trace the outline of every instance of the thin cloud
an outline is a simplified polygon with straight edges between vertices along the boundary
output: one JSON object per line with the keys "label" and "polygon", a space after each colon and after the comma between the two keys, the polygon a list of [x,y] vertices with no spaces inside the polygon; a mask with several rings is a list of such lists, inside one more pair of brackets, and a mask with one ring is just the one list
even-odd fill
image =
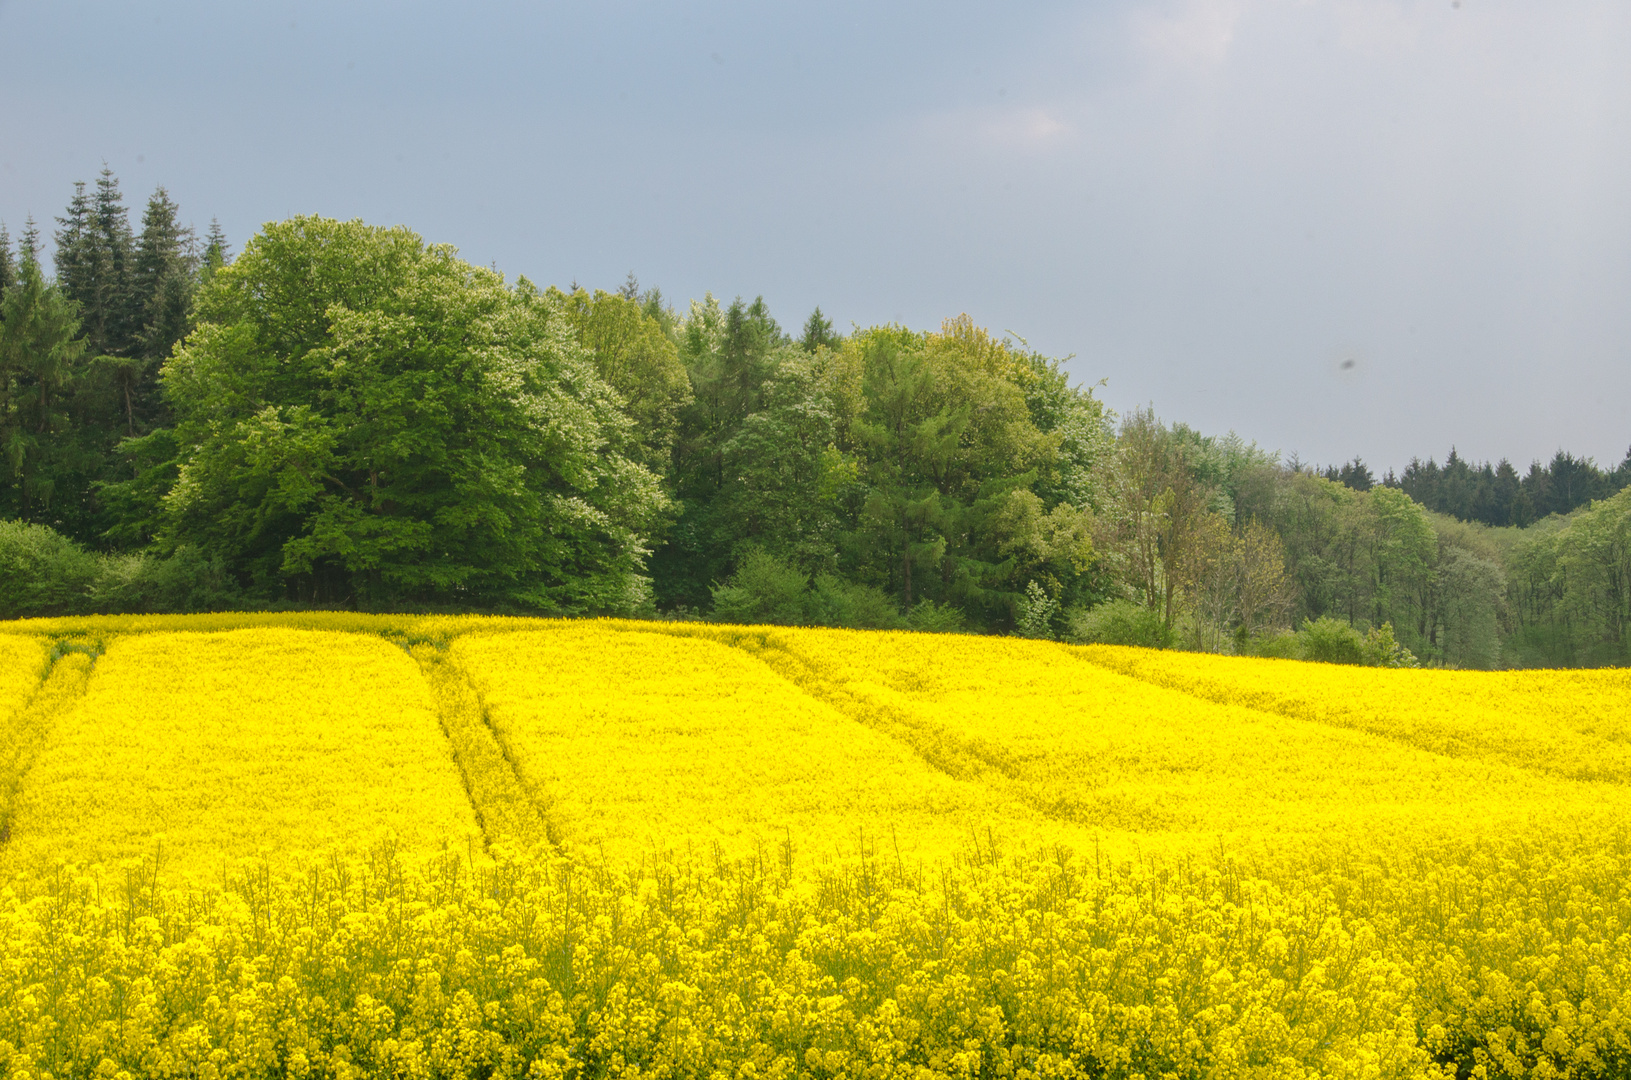
{"label": "thin cloud", "polygon": [[1207,70],[1222,64],[1228,57],[1246,6],[1241,0],[1187,0],[1174,10],[1155,12],[1146,9],[1133,12],[1131,26],[1135,41],[1146,55],[1160,67],[1184,70]]}

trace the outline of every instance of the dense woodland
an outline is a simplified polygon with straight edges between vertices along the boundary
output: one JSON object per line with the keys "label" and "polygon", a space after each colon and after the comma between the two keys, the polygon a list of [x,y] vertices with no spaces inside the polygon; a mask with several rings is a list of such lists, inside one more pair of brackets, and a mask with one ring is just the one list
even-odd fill
{"label": "dense woodland", "polygon": [[957,317],[931,333],[884,325],[838,333],[818,309],[796,330],[783,329],[761,301],[701,299],[678,308],[631,278],[617,291],[543,288],[471,265],[408,231],[304,217],[266,226],[234,258],[218,227],[199,238],[161,188],[133,226],[115,177],[107,170],[57,217],[52,273],[32,220],[16,241],[0,232],[0,615],[309,606],[589,613],[1002,633],[1378,663],[1476,667],[1631,663],[1631,455],[1611,471],[1563,452],[1521,475],[1510,463],[1412,462],[1402,476],[1374,477],[1362,462],[1316,470],[1231,436],[1206,435],[1143,410],[1117,417],[1051,359]]}

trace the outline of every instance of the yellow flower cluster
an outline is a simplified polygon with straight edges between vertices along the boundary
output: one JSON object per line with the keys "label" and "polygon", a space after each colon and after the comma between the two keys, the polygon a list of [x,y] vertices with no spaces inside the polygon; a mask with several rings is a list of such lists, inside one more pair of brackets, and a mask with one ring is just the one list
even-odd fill
{"label": "yellow flower cluster", "polygon": [[324,614],[30,620],[0,629],[0,1076],[393,1077],[1411,1077],[1615,1077],[1631,1075],[1631,687],[1626,672],[1404,673],[956,636],[693,624]]}
{"label": "yellow flower cluster", "polygon": [[298,878],[232,878],[207,911],[189,895],[99,890],[91,880],[58,880],[38,896],[0,895],[0,1075],[264,1077],[862,1077],[880,1080],[967,1077],[1187,1077],[1272,1078],[1620,1077],[1630,1065],[1631,967],[1623,941],[1631,857],[1539,832],[1542,847],[1425,848],[1382,862],[1305,852],[1246,870],[1234,862],[1107,866],[1071,859],[1010,859],[919,876],[884,862],[826,874],[816,883],[789,883],[756,864],[656,863],[622,874],[530,859],[461,871],[454,858],[419,867],[385,856],[330,863]]}
{"label": "yellow flower cluster", "polygon": [[224,861],[260,855],[304,859],[331,849],[362,848],[389,833],[409,847],[433,847],[476,834],[476,825],[417,665],[400,650],[373,636],[267,628],[219,633],[161,632],[117,639],[99,659],[84,699],[56,718],[55,729],[25,779],[3,865],[12,870],[51,865],[60,860],[83,864],[157,856],[160,870],[199,877],[218,876]]}
{"label": "yellow flower cluster", "polygon": [[39,683],[41,671],[47,659],[40,644],[31,638],[0,634],[0,721],[6,720],[22,708]]}

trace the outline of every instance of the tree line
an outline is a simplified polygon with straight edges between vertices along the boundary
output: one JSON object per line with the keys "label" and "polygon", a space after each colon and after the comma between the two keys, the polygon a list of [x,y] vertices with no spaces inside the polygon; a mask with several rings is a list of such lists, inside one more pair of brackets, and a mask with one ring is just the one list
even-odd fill
{"label": "tree line", "polygon": [[409,231],[306,216],[266,226],[233,258],[218,228],[198,239],[161,188],[148,202],[139,232],[129,227],[115,177],[105,171],[91,192],[82,184],[58,224],[54,276],[43,272],[37,228],[0,244],[0,571],[3,614],[329,605],[647,616],[1000,633],[1378,663],[1625,663],[1626,493],[1611,497],[1599,470],[1591,501],[1553,512],[1576,458],[1518,492],[1539,517],[1529,529],[1458,521],[1418,494],[1429,475],[1444,493],[1481,474],[1458,460],[1377,483],[1359,461],[1323,474],[1231,436],[1209,436],[1141,409],[1119,418],[1052,359],[958,317],[929,332],[882,325],[839,333],[819,308],[789,333],[759,300],[670,302],[631,278],[615,291],[545,288],[471,265]]}
{"label": "tree line", "polygon": [[1631,484],[1631,448],[1617,468],[1603,470],[1591,458],[1581,458],[1559,449],[1548,463],[1533,461],[1522,477],[1506,458],[1495,464],[1467,462],[1452,448],[1442,467],[1431,458],[1424,462],[1414,457],[1400,476],[1390,472],[1379,481],[1361,459],[1320,470],[1320,475],[1364,492],[1378,484],[1400,488],[1428,509],[1466,521],[1498,527],[1525,527],[1553,514],[1569,514],[1597,500],[1608,498]]}

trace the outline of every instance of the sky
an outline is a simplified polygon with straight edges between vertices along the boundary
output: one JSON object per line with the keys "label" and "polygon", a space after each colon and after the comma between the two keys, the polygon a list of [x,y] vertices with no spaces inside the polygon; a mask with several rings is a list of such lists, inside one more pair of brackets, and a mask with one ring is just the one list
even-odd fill
{"label": "sky", "polygon": [[1142,406],[1214,434],[1230,431],[1308,464],[1362,458],[1379,472],[1456,448],[1465,457],[1526,463],[1562,448],[1613,467],[1631,444],[1631,6],[1620,0],[1189,0],[1076,3],[574,3],[268,3],[0,0],[0,217],[16,236],[28,214],[50,227],[80,181],[112,167],[134,212],[162,183],[201,232],[217,217],[236,250],[262,223],[300,213],[405,225],[479,263],[541,283],[616,289],[630,271],[672,300],[760,295],[793,333],[818,303],[841,330],[891,321],[927,330],[960,313],[1066,363],[1071,375],[1121,413]]}

